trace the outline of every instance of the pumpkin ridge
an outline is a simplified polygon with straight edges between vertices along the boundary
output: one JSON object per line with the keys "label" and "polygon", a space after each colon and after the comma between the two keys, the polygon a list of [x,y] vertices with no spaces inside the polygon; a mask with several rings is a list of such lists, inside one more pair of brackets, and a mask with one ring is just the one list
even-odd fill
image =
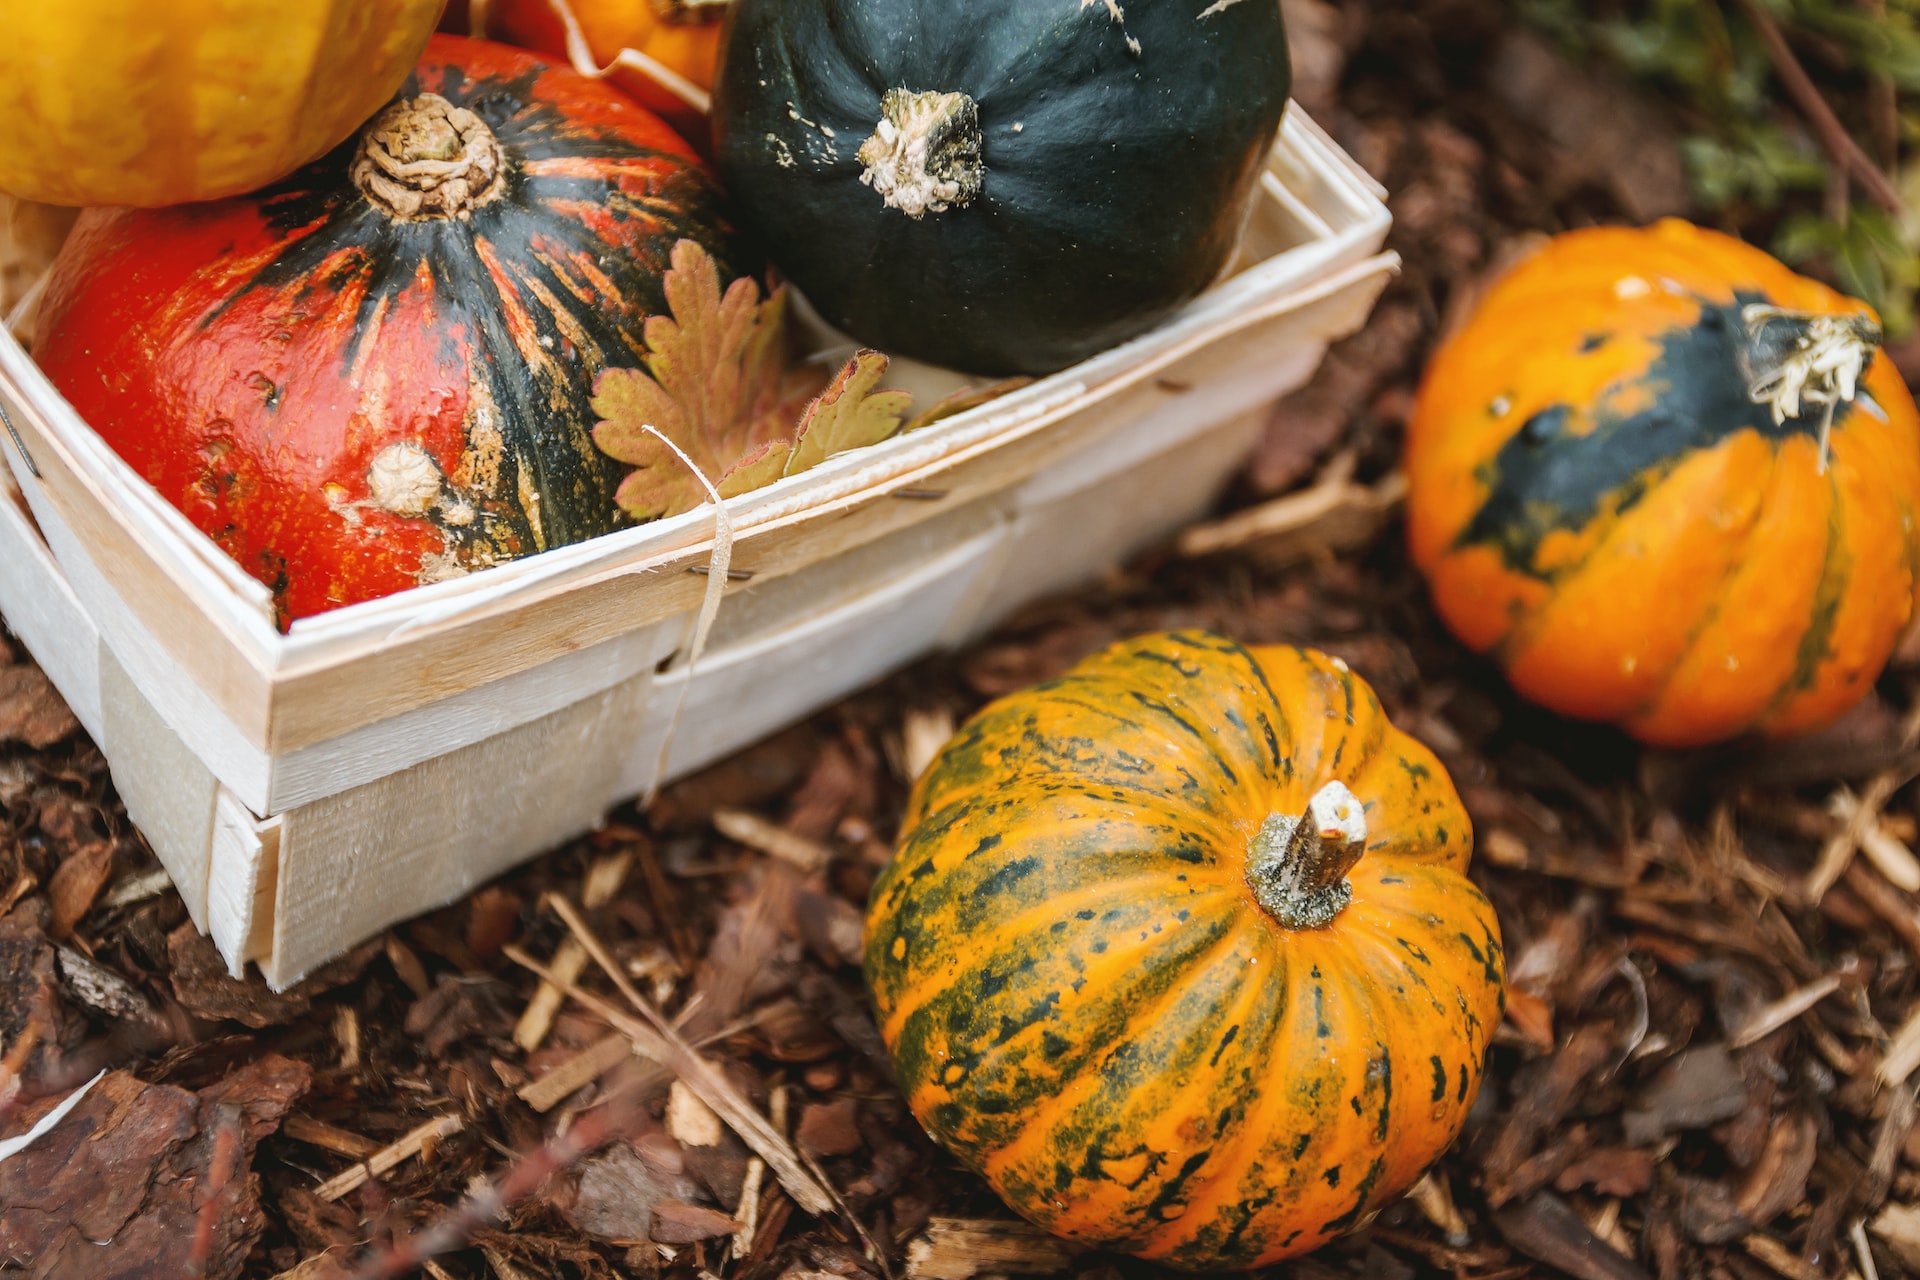
{"label": "pumpkin ridge", "polygon": [[[999,788],[1007,779],[1051,776],[1051,767],[1022,754],[1009,767],[996,774],[994,781],[981,780],[967,793],[969,798]],[[1049,699],[1052,704],[1070,706],[1126,727],[1133,727],[1138,723],[1137,719],[1102,705],[1096,700],[1056,696]],[[1154,790],[1159,797],[1176,801],[1186,795],[1185,789],[1169,786],[1164,789],[1147,788],[1142,778],[1152,776],[1129,773],[1124,780],[1129,787],[1145,790]],[[1191,799],[1195,813],[1215,818],[1220,816],[1211,810],[1198,807],[1209,799],[1202,794]],[[1188,730],[1204,747],[1205,741],[1188,726]],[[1122,779],[1101,779],[1109,783],[1119,783]],[[1014,712],[1019,704],[1008,706],[1009,713]],[[1050,742],[1055,739],[1050,735],[1045,739]]]}
{"label": "pumpkin ridge", "polygon": [[[1261,733],[1257,740],[1252,723],[1230,720],[1246,739],[1246,761],[1261,761],[1261,747],[1267,747],[1267,762],[1276,768],[1280,765],[1279,734],[1287,728],[1286,713],[1260,665],[1260,659],[1253,650],[1231,639],[1183,631],[1172,631],[1154,639],[1170,649],[1186,649],[1197,655],[1193,662],[1220,662],[1231,669],[1244,691],[1244,678],[1255,677],[1272,705],[1258,708]],[[1175,672],[1183,684],[1206,678],[1207,666],[1185,666],[1182,661],[1145,643],[1137,643],[1124,654]],[[1086,679],[1113,679],[1107,673]]]}
{"label": "pumpkin ridge", "polygon": [[[1067,922],[1067,928],[1050,936],[1054,946],[1065,949],[1084,931],[1093,931],[1099,920],[1083,922],[1071,920],[1072,913],[1085,902],[1098,902],[1133,885],[1156,886],[1163,884],[1166,876],[1144,873],[1114,880],[1090,878],[1075,889],[1051,889],[1043,900],[1034,902],[1011,916],[995,921],[987,933],[966,935],[969,953],[983,957],[1001,954],[1011,940],[1041,921],[1050,920]],[[1207,905],[1205,894],[1182,900],[1182,909],[1195,914]]]}
{"label": "pumpkin ridge", "polygon": [[[1871,459],[1853,456],[1861,446],[1852,434],[1836,439],[1835,465],[1829,470],[1837,505],[1844,507],[1837,525],[1838,558],[1845,578],[1838,604],[1820,636],[1821,644],[1808,685],[1772,714],[1769,732],[1793,732],[1811,722],[1831,720],[1840,709],[1860,696],[1887,661],[1905,624],[1895,611],[1870,598],[1884,593],[1898,574],[1906,549],[1895,555],[1893,541],[1881,532],[1900,523],[1899,509],[1881,483],[1881,476],[1869,469]],[[1911,582],[1903,592],[1885,594],[1911,611]],[[1871,583],[1871,596],[1860,587]]]}
{"label": "pumpkin ridge", "polygon": [[[1363,696],[1351,671],[1319,651],[1270,646],[1263,648],[1257,662],[1272,665],[1305,683],[1315,695],[1286,720],[1291,749],[1277,779],[1268,779],[1267,793],[1260,797],[1262,823],[1282,804],[1290,811],[1279,815],[1293,818],[1304,807],[1307,795],[1296,796],[1292,782],[1310,794],[1322,782],[1349,779],[1365,768],[1380,747],[1387,727],[1385,713],[1369,688]],[[1274,781],[1280,782],[1281,800],[1272,795]],[[1339,703],[1327,695],[1336,687],[1339,692]]]}
{"label": "pumpkin ridge", "polygon": [[[904,975],[909,981],[882,1025],[883,1036],[892,1044],[893,1037],[907,1035],[909,1024],[916,1018],[932,1018],[949,1004],[965,1007],[977,1020],[989,1016],[985,1005],[971,997],[963,999],[956,991],[970,976],[992,968],[993,962],[1022,954],[1015,947],[1005,952],[970,951],[969,960],[946,976],[919,975],[919,982],[910,981],[915,975]],[[1150,980],[1153,966],[1142,960],[1160,958],[1160,952],[1184,962],[1208,946],[1210,939],[1190,940],[1186,949],[1179,945],[1180,935],[1150,935],[1144,939],[1129,939],[1089,952],[1091,956],[1074,974],[1088,986],[1118,984],[1136,975],[1141,981]],[[936,934],[948,923],[937,914],[921,931]],[[896,963],[886,958],[877,932],[873,952],[883,957],[876,962],[881,967]],[[1069,953],[1049,945],[1041,959]],[[1093,923],[1111,924],[1111,918],[1098,918]],[[1039,948],[1028,948],[1026,956],[1035,957]],[[1140,904],[1140,911],[1154,911],[1150,905]]]}
{"label": "pumpkin ridge", "polygon": [[[1291,1034],[1324,1047],[1319,1055],[1296,1053],[1291,1060],[1270,1060],[1262,1097],[1277,1095],[1285,1107],[1280,1121],[1249,1129],[1265,1140],[1260,1159],[1249,1160],[1239,1184],[1223,1188],[1224,1196],[1235,1197],[1246,1184],[1279,1183],[1279,1194],[1230,1228],[1217,1243],[1209,1229],[1220,1220],[1222,1205],[1182,1238],[1155,1242],[1154,1255],[1180,1266],[1183,1255],[1196,1253],[1215,1258],[1231,1239],[1240,1252],[1222,1259],[1242,1266],[1306,1251],[1327,1235],[1323,1227],[1308,1227],[1283,1240],[1277,1255],[1271,1238],[1256,1253],[1237,1242],[1260,1224],[1263,1210],[1295,1221],[1338,1191],[1341,1172],[1354,1155],[1345,1115],[1348,1099],[1370,1088],[1372,1053],[1357,1066],[1323,1050],[1325,1045],[1352,1045],[1356,1032],[1378,1010],[1361,998],[1356,982],[1340,973],[1347,948],[1333,927],[1302,939],[1298,948],[1290,948],[1292,1004],[1319,1024],[1316,1033],[1297,1026]],[[1301,1235],[1314,1234],[1313,1243],[1299,1243]]]}
{"label": "pumpkin ridge", "polygon": [[1470,825],[1463,821],[1458,831],[1444,820],[1450,815],[1463,814],[1458,797],[1437,757],[1424,744],[1396,728],[1382,715],[1385,730],[1377,747],[1349,777],[1349,787],[1356,795],[1372,797],[1365,809],[1369,830],[1368,853],[1356,866],[1354,874],[1371,879],[1391,874],[1395,866],[1442,866],[1463,873],[1472,853]]}
{"label": "pumpkin ridge", "polygon": [[1844,530],[1845,516],[1836,480],[1830,470],[1828,477],[1829,496],[1827,552],[1808,625],[1797,647],[1793,672],[1781,685],[1773,701],[1757,719],[1762,724],[1776,717],[1788,703],[1813,686],[1820,662],[1827,656],[1829,638],[1836,622],[1849,577],[1850,561],[1846,554]]}
{"label": "pumpkin ridge", "polygon": [[1291,752],[1283,752],[1278,744],[1282,740],[1290,740],[1295,736],[1292,721],[1267,671],[1267,665],[1258,651],[1246,648],[1247,668],[1264,695],[1267,705],[1261,708],[1264,713],[1262,720],[1271,749],[1271,767],[1274,771],[1275,779],[1284,783],[1292,779],[1294,770]]}
{"label": "pumpkin ridge", "polygon": [[[1349,1140],[1346,1149],[1326,1152],[1342,1170],[1359,1158],[1370,1159],[1369,1172],[1357,1182],[1352,1208],[1325,1220],[1317,1230],[1323,1241],[1341,1233],[1368,1211],[1380,1175],[1390,1168],[1411,1178],[1431,1157],[1412,1162],[1396,1157],[1395,1147],[1386,1141],[1392,1118],[1393,1048],[1378,1037],[1359,1074],[1354,1094],[1329,1100],[1323,1105],[1336,1109],[1353,1107],[1355,1120],[1361,1123],[1375,1119],[1371,1137],[1357,1140],[1351,1131],[1342,1130]],[[1377,1028],[1394,1025],[1386,1015],[1379,992],[1343,963],[1322,963],[1328,982],[1342,985],[1344,999],[1338,1004],[1352,1029],[1334,1033],[1343,1042],[1357,1038],[1363,1028]],[[1359,952],[1343,938],[1329,944],[1331,955],[1348,962]],[[1431,1154],[1436,1157],[1446,1144],[1442,1142]],[[1344,1220],[1348,1227],[1335,1226]]]}
{"label": "pumpkin ridge", "polygon": [[[1153,1119],[1166,1105],[1157,1086],[1161,1079],[1183,1079],[1215,1046],[1220,1036],[1216,1029],[1232,1017],[1237,1003],[1215,1004],[1175,1030],[1168,1017],[1185,1002],[1199,1002],[1199,993],[1212,984],[1239,991],[1230,975],[1246,967],[1238,962],[1248,926],[1243,918],[1182,966],[1179,977],[1154,994],[1147,1004],[1133,1008],[1116,1034],[1106,1037],[1094,1051],[1099,1060],[1087,1075],[1095,1084],[1050,1126],[1024,1125],[980,1166],[982,1174],[998,1188],[1025,1162],[1042,1160],[1045,1152],[1060,1145],[1060,1128],[1129,1132],[1129,1117]],[[1183,1177],[1189,1181],[1205,1165],[1188,1156]],[[1074,1204],[1052,1220],[1071,1223]],[[1147,1059],[1143,1045],[1164,1048],[1165,1052]],[[1127,1071],[1117,1070],[1114,1064],[1124,1057],[1130,1061]],[[1149,1033],[1158,1027],[1170,1033],[1164,1040]],[[1138,1193],[1152,1177],[1147,1178],[1126,1190]],[[1156,1200],[1170,1191],[1165,1181],[1155,1193]],[[1089,1191],[1083,1189],[1077,1198],[1084,1204]],[[1133,1208],[1135,1214],[1155,1207],[1150,1205]],[[1111,1178],[1093,1178],[1094,1187]],[[1137,1194],[1128,1198],[1137,1205]]]}
{"label": "pumpkin ridge", "polygon": [[1809,567],[1793,539],[1807,505],[1809,481],[1817,481],[1814,440],[1782,441],[1773,451],[1772,470],[1757,495],[1756,516],[1729,572],[1716,579],[1708,617],[1656,699],[1621,723],[1642,740],[1673,746],[1695,745],[1745,731],[1776,701],[1794,660],[1784,648],[1797,645],[1826,576],[1827,537],[1822,537],[1817,562]]}
{"label": "pumpkin ridge", "polygon": [[[1177,937],[1157,947],[1151,940],[1132,949],[1112,948],[1081,974],[1087,987],[1110,994],[1076,1011],[1076,1022],[1083,1030],[1055,1070],[1039,1072],[1040,1080],[1104,1074],[1115,1054],[1129,1050],[1126,1029],[1135,1025],[1126,1012],[1143,988],[1162,980],[1166,985],[1146,996],[1157,1005],[1183,992],[1185,984],[1164,978],[1165,971],[1203,963],[1232,943],[1241,923],[1227,918],[1217,933],[1184,940]],[[988,1100],[1007,1099],[1025,1106],[1046,1092],[1035,1087],[1026,1069],[1027,1052],[1007,1052],[1004,1046],[992,1045],[964,1057],[950,1056],[945,1071],[915,1080],[907,1095],[917,1111],[989,1179],[996,1177],[987,1157],[974,1161],[969,1153],[991,1144],[997,1151],[1006,1143],[1005,1123],[985,1118],[1003,1113]],[[989,1016],[987,1005],[961,990],[986,964],[978,962],[954,977],[945,991],[922,1007],[921,1016],[929,1020],[960,1005],[973,1017],[971,1023],[946,1028],[949,1038],[966,1044],[969,1032]],[[1086,1029],[1101,1008],[1121,1015],[1114,1034],[1100,1036]],[[914,1029],[910,1024],[902,1028],[902,1037],[911,1038]],[[1027,1131],[1017,1115],[1016,1137]],[[1131,955],[1135,963],[1122,964]]]}
{"label": "pumpkin ridge", "polygon": [[[1273,1118],[1292,1109],[1296,1101],[1285,1088],[1260,1089],[1249,1083],[1245,1087],[1254,1100],[1210,1151],[1216,1173],[1205,1183],[1211,1193],[1210,1214],[1202,1215],[1192,1235],[1195,1239],[1231,1205],[1248,1199],[1243,1189],[1248,1182],[1259,1184],[1266,1176],[1259,1164],[1250,1162],[1240,1179],[1229,1176],[1249,1146],[1259,1147],[1280,1141]],[[1272,1072],[1280,1071],[1266,1053],[1273,1040],[1283,1035],[1286,1017],[1294,1005],[1294,970],[1297,959],[1289,946],[1272,947],[1271,958],[1280,975],[1277,979],[1256,984],[1269,1008],[1265,1036],[1244,1038],[1248,1072],[1256,1073],[1263,1067]],[[1235,1228],[1228,1231],[1224,1246],[1232,1249],[1236,1237],[1251,1229],[1258,1216],[1258,1206]],[[1160,1256],[1180,1246],[1152,1245]],[[1188,1203],[1197,1208],[1198,1195]]]}
{"label": "pumpkin ridge", "polygon": [[[1173,753],[1187,744],[1163,740],[1159,760],[1133,756],[1112,740],[1061,732],[1056,719],[1051,730],[1036,724],[1036,704],[1015,698],[980,725],[985,732],[1002,736],[1017,733],[1023,748],[996,762],[991,769],[977,768],[968,777],[955,779],[953,767],[937,767],[918,782],[908,810],[915,823],[935,822],[948,827],[954,819],[947,816],[954,806],[990,802],[1012,782],[1045,784],[1058,777],[1063,761],[1075,770],[1074,793],[1104,802],[1119,797],[1122,804],[1138,805],[1127,797],[1145,794],[1161,804],[1171,825],[1184,825],[1200,840],[1219,845],[1230,844],[1242,818],[1222,807],[1222,802]],[[1142,717],[1124,715],[1099,704],[1092,687],[1086,697],[1054,697],[1053,707],[1068,707],[1136,734],[1144,731]],[[1066,744],[1078,741],[1101,756],[1101,773],[1092,773],[1084,754],[1070,751]],[[955,757],[971,759],[971,738],[956,742]],[[1133,767],[1123,762],[1129,758],[1146,767]]]}
{"label": "pumpkin ridge", "polygon": [[[1676,683],[1697,656],[1696,651],[1718,622],[1740,581],[1735,573],[1727,573],[1715,577],[1712,590],[1685,644],[1653,693],[1637,708],[1623,716],[1624,720],[1643,721],[1656,716],[1676,692],[1684,695],[1688,690],[1676,688]],[[1781,451],[1777,444],[1769,449],[1768,472],[1763,482],[1756,487],[1756,497],[1745,525],[1740,547],[1733,550],[1730,560],[1735,567],[1746,562],[1749,550],[1759,536],[1766,511],[1766,502],[1781,464]]]}
{"label": "pumpkin ridge", "polygon": [[[957,880],[940,900],[951,901],[956,910],[967,905],[990,911],[995,904],[973,900],[1006,861],[1046,858],[1047,886],[1121,874],[1131,876],[1137,867],[1188,876],[1195,885],[1229,883],[1237,873],[1216,852],[1224,843],[1214,831],[1198,829],[1200,824],[1167,821],[1143,805],[1129,805],[1111,789],[1095,790],[1041,790],[1026,811],[1034,826],[1010,845],[1003,839],[956,859],[948,849],[942,853],[941,871]],[[930,840],[917,840],[900,851],[903,863],[926,845],[941,851],[943,842],[993,838],[1001,803],[998,797],[975,795],[931,811],[923,821]],[[1098,826],[1103,846],[1091,849],[1070,847],[1075,827]]]}

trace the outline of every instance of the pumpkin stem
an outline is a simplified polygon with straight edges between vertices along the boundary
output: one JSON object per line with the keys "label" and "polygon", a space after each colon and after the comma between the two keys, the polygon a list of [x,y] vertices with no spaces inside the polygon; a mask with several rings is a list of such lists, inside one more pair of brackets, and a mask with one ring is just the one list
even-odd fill
{"label": "pumpkin stem", "polygon": [[984,174],[977,109],[974,99],[960,92],[916,92],[893,88],[882,98],[882,114],[874,134],[860,146],[855,156],[864,166],[860,181],[874,188],[887,205],[918,221],[926,213],[967,206],[980,192]]}
{"label": "pumpkin stem", "polygon": [[1301,817],[1276,814],[1268,817],[1252,843],[1246,871],[1256,901],[1286,929],[1314,929],[1330,923],[1352,899],[1352,888],[1346,876],[1365,850],[1367,831],[1363,806],[1345,785],[1334,780],[1314,794]]}
{"label": "pumpkin stem", "polygon": [[456,106],[440,95],[430,93],[393,102],[362,131],[359,146],[349,172],[352,180],[368,201],[399,222],[463,217],[505,192],[503,151],[489,126],[473,111]]}
{"label": "pumpkin stem", "polygon": [[1822,406],[1823,414],[1819,438],[1819,472],[1826,471],[1832,422],[1837,404],[1854,401],[1860,379],[1882,339],[1882,328],[1868,316],[1821,314],[1791,311],[1763,304],[1751,304],[1740,311],[1748,341],[1743,351],[1752,402],[1770,407],[1776,426],[1800,416],[1802,404]]}

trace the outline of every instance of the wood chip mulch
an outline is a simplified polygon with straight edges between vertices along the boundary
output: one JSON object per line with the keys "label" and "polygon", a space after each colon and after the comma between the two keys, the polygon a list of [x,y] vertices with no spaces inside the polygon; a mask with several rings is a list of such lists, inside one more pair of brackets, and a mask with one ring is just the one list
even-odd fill
{"label": "wood chip mulch", "polygon": [[99,755],[22,652],[0,666],[0,1138],[22,1135],[76,1087],[95,1082],[58,1126],[0,1164],[0,1270],[47,1277],[694,1277],[879,1280],[1063,1273],[1094,1280],[1159,1274],[1137,1261],[1076,1252],[1021,1225],[926,1141],[893,1087],[859,981],[860,907],[888,848],[911,771],[970,710],[1132,631],[1206,624],[1248,641],[1312,643],[1346,659],[1453,771],[1479,834],[1475,876],[1497,905],[1512,955],[1512,998],[1469,1129],[1426,1181],[1353,1237],[1278,1272],[1302,1280],[1569,1276],[1584,1280],[1920,1275],[1920,981],[1920,861],[1914,857],[1920,655],[1904,656],[1866,705],[1814,743],[1664,756],[1524,707],[1438,628],[1397,541],[1395,451],[1422,358],[1463,299],[1530,234],[1688,209],[1671,114],[1522,36],[1492,0],[1333,6],[1289,0],[1305,103],[1391,190],[1405,268],[1366,330],[1334,351],[1313,385],[1290,397],[1222,513],[1236,515],[1082,593],[1038,605],[969,651],[923,663],[712,769],[450,908],[390,931],[285,994],[229,977],[125,819]]}

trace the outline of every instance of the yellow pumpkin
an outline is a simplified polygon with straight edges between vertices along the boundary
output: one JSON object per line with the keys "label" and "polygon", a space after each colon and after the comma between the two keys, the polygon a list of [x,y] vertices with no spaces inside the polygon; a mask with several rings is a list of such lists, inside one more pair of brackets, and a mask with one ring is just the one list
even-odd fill
{"label": "yellow pumpkin", "polygon": [[442,0],[0,0],[0,189],[27,200],[64,205],[168,205],[240,194],[273,182],[341,143],[395,94],[432,34]]}

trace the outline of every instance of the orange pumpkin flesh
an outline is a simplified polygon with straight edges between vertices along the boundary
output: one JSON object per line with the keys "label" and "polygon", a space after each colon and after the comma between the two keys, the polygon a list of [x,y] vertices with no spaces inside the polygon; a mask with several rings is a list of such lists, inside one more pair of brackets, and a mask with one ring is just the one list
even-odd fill
{"label": "orange pumpkin flesh", "polygon": [[1609,227],[1564,234],[1499,282],[1430,363],[1408,432],[1409,544],[1444,620],[1469,647],[1493,655],[1521,694],[1565,715],[1617,723],[1650,744],[1691,747],[1755,730],[1776,737],[1808,731],[1836,719],[1870,687],[1912,613],[1920,549],[1920,412],[1890,361],[1869,357],[1855,396],[1826,405],[1805,397],[1782,421],[1753,392],[1754,379],[1811,334],[1877,335],[1869,310],[1733,239],[1675,221],[1642,230]]}
{"label": "orange pumpkin flesh", "polygon": [[866,977],[907,1101],[930,1133],[1026,1217],[1057,1234],[1194,1269],[1253,1266],[1304,1253],[1358,1224],[1413,1182],[1456,1136],[1479,1083],[1487,1041],[1502,1009],[1503,953],[1492,908],[1466,877],[1470,826],[1444,770],[1425,748],[1392,728],[1369,688],[1341,664],[1306,649],[1245,647],[1205,633],[1168,633],[1115,645],[1060,678],[992,704],[961,729],[914,788],[896,855],[876,884],[867,922]]}

